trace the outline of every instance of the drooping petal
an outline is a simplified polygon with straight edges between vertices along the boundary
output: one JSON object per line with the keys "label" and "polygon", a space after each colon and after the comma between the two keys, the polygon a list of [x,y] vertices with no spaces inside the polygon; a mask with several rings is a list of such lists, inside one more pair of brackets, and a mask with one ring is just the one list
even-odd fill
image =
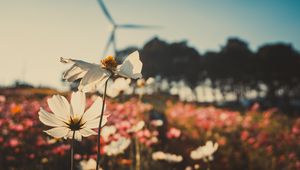
{"label": "drooping petal", "polygon": [[84,86],[79,86],[79,90],[81,90],[83,92],[93,92],[97,91],[98,88],[103,86],[105,83],[105,82],[109,77],[105,75],[103,75],[103,78],[101,78],[98,80],[88,84]]}
{"label": "drooping petal", "polygon": [[49,107],[57,117],[61,118],[63,120],[68,120],[70,116],[70,105],[66,98],[62,96],[58,95],[54,95],[54,96],[50,98],[47,100]]}
{"label": "drooping petal", "polygon": [[40,108],[40,110],[38,114],[39,114],[39,118],[41,122],[48,126],[57,127],[66,125],[65,124],[62,120],[58,119],[55,115],[46,111],[42,108]]}
{"label": "drooping petal", "polygon": [[53,128],[49,130],[43,131],[45,132],[49,135],[55,138],[61,138],[67,136],[67,135],[70,131],[71,130],[66,127],[56,127],[54,128]]}
{"label": "drooping petal", "polygon": [[143,65],[140,59],[138,51],[134,51],[136,52],[131,53],[117,69],[118,70],[117,73],[118,74],[122,76],[130,78],[137,79],[142,77],[141,71],[142,69],[142,65]]}
{"label": "drooping petal", "polygon": [[89,121],[95,119],[100,116],[102,107],[102,103],[103,101],[101,97],[97,97],[97,98],[87,111],[85,112],[82,118],[82,121]]}
{"label": "drooping petal", "polygon": [[91,68],[95,66],[97,66],[97,64],[90,63],[80,60],[70,59],[62,58],[61,56],[60,61],[63,63],[70,63],[75,65],[76,66],[77,66],[83,70],[87,71]]}
{"label": "drooping petal", "polygon": [[88,86],[92,85],[94,86],[97,84],[94,82],[100,83],[100,81],[104,80],[108,73],[104,70],[99,67],[101,66],[96,66],[98,67],[94,67],[90,68],[81,81],[79,86],[78,89],[82,91],[85,91],[82,89],[87,88],[84,86]]}
{"label": "drooping petal", "polygon": [[91,135],[97,135],[97,133],[96,132],[92,130],[87,128],[82,128],[84,129],[80,129],[79,131],[83,137],[87,137]]}
{"label": "drooping petal", "polygon": [[99,67],[93,67],[95,68],[91,68],[90,71],[89,69],[87,73],[82,80],[80,84],[82,86],[84,86],[88,84],[98,80],[102,78],[104,73],[104,71]]}
{"label": "drooping petal", "polygon": [[[87,122],[86,123],[84,127],[85,128],[93,129],[98,128],[100,119],[100,117],[99,117],[95,119]],[[101,123],[101,127],[103,127],[107,122],[107,118],[108,120],[109,115],[103,115],[103,118]]]}
{"label": "drooping petal", "polygon": [[71,68],[66,71],[63,75],[63,79],[68,80],[66,81],[72,82],[83,77],[87,72],[87,71],[82,69],[79,67],[75,65],[74,64]]}
{"label": "drooping petal", "polygon": [[98,65],[86,62],[79,60],[69,59],[61,58],[60,62],[61,61],[63,63],[71,63],[73,64],[70,69],[67,70],[63,75],[63,79],[65,79],[70,82],[74,81],[83,77],[84,77],[88,70],[93,67],[98,67]]}
{"label": "drooping petal", "polygon": [[85,93],[78,91],[77,92],[73,92],[71,98],[71,104],[73,113],[73,117],[74,116],[78,118],[81,118],[82,114],[83,115],[86,103],[86,100]]}

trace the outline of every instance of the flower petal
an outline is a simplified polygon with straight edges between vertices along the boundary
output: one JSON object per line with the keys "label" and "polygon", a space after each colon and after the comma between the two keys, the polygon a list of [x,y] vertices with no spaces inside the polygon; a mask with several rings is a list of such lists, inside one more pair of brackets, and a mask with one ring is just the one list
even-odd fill
{"label": "flower petal", "polygon": [[119,67],[118,65],[118,70],[117,74],[121,75],[122,76],[130,78],[137,79],[142,77],[141,71],[142,69],[142,65],[143,65],[141,61],[140,60],[138,51],[134,51],[136,52],[131,53],[124,61]]}
{"label": "flower petal", "polygon": [[96,64],[90,63],[80,60],[70,59],[62,58],[61,56],[60,61],[63,63],[71,63],[75,65],[76,66],[77,66],[83,70],[88,71],[91,67],[96,66],[98,65]]}
{"label": "flower petal", "polygon": [[80,129],[79,131],[83,137],[87,137],[91,135],[97,135],[97,133],[96,132],[92,130],[87,128],[82,128],[84,129]]}
{"label": "flower petal", "polygon": [[39,114],[39,118],[41,122],[48,126],[56,127],[60,126],[64,126],[65,125],[64,122],[59,119],[53,114],[46,111],[42,108],[40,108],[40,110],[38,114]]}
{"label": "flower petal", "polygon": [[71,129],[65,137],[66,140],[67,138],[72,139],[73,133],[75,131],[71,131]]}
{"label": "flower petal", "polygon": [[[75,131],[74,139],[80,141],[82,140],[82,136],[80,132],[79,134],[79,131]],[[73,135],[74,131],[69,131],[67,135],[64,137],[71,139],[73,138]]]}
{"label": "flower petal", "polygon": [[103,78],[101,78],[98,80],[88,84],[84,86],[79,86],[79,88],[78,89],[83,92],[92,92],[97,91],[98,86],[99,87],[102,87],[105,83],[105,82],[109,77],[105,75],[104,74]]}
{"label": "flower petal", "polygon": [[49,135],[55,138],[61,138],[65,136],[69,133],[70,129],[69,129],[65,127],[56,127],[54,128],[53,128],[49,130],[43,131],[45,132]]}
{"label": "flower petal", "polygon": [[71,68],[66,71],[63,76],[63,79],[65,79],[70,82],[74,81],[83,77],[84,77],[88,70],[93,67],[99,67],[98,65],[86,62],[80,60],[68,59],[62,58],[59,60],[63,63],[71,63],[73,64]]}
{"label": "flower petal", "polygon": [[70,107],[69,103],[66,99],[65,97],[58,95],[54,95],[54,96],[50,98],[47,100],[49,107],[57,117],[63,120],[68,120],[70,116]]}
{"label": "flower petal", "polygon": [[90,68],[81,81],[79,86],[78,89],[82,91],[85,87],[86,86],[91,85],[91,83],[94,87],[96,84],[95,82],[100,83],[99,81],[100,81],[104,80],[108,73],[104,70],[99,67],[101,66],[94,66]]}
{"label": "flower petal", "polygon": [[75,65],[74,64],[71,68],[66,71],[63,75],[63,79],[68,80],[66,81],[72,82],[83,77],[83,76],[88,72]]}
{"label": "flower petal", "polygon": [[[97,118],[93,120],[91,120],[87,122],[86,123],[84,127],[85,128],[93,129],[98,128],[100,119],[100,117]],[[103,118],[101,123],[101,127],[103,127],[107,122],[109,115],[106,114],[106,116],[104,113]]]}
{"label": "flower petal", "polygon": [[214,153],[218,148],[219,144],[217,142],[214,144],[213,151]]}
{"label": "flower petal", "polygon": [[79,141],[83,140],[82,139],[82,137],[81,133],[78,132],[80,131],[75,131],[75,135],[74,138]]}
{"label": "flower petal", "polygon": [[97,97],[97,98],[92,105],[84,114],[82,118],[82,121],[89,121],[95,119],[100,116],[102,107],[102,103],[103,101],[101,97]]}
{"label": "flower petal", "polygon": [[73,115],[74,117],[81,118],[82,114],[83,115],[86,103],[86,100],[85,93],[78,91],[77,92],[73,92],[71,98],[71,103]]}

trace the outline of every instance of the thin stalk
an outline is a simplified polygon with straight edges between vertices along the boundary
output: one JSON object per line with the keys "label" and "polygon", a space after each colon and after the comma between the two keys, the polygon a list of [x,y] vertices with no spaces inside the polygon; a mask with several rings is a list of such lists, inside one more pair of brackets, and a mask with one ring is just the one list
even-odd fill
{"label": "thin stalk", "polygon": [[[130,160],[134,160],[134,157],[135,153],[134,155],[135,149],[134,145],[132,142],[130,145],[130,149],[129,156]],[[130,170],[134,170],[134,166],[133,161],[130,165]]]}
{"label": "thin stalk", "polygon": [[74,168],[74,145],[75,139],[74,141],[75,135],[75,131],[73,131],[72,139],[71,144],[71,170],[75,169]]}
{"label": "thin stalk", "polygon": [[140,146],[138,141],[135,137],[135,141],[134,139],[135,143],[135,144],[136,158],[135,156],[136,161],[136,165],[135,170],[140,170],[140,161],[141,163],[140,156]]}
{"label": "thin stalk", "polygon": [[208,159],[207,163],[207,167],[208,165],[207,170],[209,170],[211,169],[210,161]]}
{"label": "thin stalk", "polygon": [[98,129],[97,145],[97,159],[96,170],[98,170],[99,166],[100,158],[100,146],[101,142],[100,144],[101,126],[104,113],[104,107],[105,103],[106,95],[107,86],[109,78],[108,78],[105,83],[104,91],[103,96],[103,101],[101,111],[100,119]]}

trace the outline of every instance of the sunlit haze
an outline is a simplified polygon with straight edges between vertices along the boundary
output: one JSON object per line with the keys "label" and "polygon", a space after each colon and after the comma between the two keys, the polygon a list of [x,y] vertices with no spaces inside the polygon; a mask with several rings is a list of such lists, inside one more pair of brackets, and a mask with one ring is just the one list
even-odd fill
{"label": "sunlit haze", "polygon": [[[284,1],[247,1],[230,0],[226,1],[174,0],[161,1],[157,0],[148,1],[134,0],[121,1],[113,0],[105,0],[106,5],[114,19],[118,23],[131,23],[161,26],[161,29],[127,30],[117,30],[117,48],[121,49],[130,46],[142,47],[144,43],[156,36],[169,42],[187,40],[189,45],[196,48],[201,53],[210,50],[218,51],[225,43],[228,37],[238,37],[248,42],[251,49],[256,50],[261,44],[281,42],[291,43],[296,49],[300,50],[300,24],[299,20],[300,14],[300,3],[294,0]],[[98,63],[109,35],[110,26],[96,0],[63,0],[28,0],[24,1],[16,0],[0,0],[0,55],[1,59],[0,66],[0,85],[8,85],[17,79],[37,85],[43,85],[63,89],[61,78],[62,72],[70,66],[59,63],[59,57],[69,57]]]}

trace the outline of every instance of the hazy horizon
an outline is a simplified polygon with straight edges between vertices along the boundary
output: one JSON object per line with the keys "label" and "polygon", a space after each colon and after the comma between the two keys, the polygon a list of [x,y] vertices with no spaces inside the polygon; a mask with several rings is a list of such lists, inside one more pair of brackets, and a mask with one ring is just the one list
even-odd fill
{"label": "hazy horizon", "polygon": [[[298,20],[300,13],[300,2],[290,1],[225,1],[216,2],[191,0],[187,1],[176,0],[172,1],[146,1],[130,0],[126,1],[106,0],[105,3],[113,18],[119,23],[132,23],[163,26],[163,29],[136,30],[117,30],[117,48],[122,49],[129,46],[143,47],[144,43],[156,36],[168,42],[187,40],[189,45],[195,48],[202,54],[206,51],[211,50],[218,51],[221,45],[224,45],[229,37],[237,37],[248,42],[250,49],[256,51],[258,47],[264,44],[282,42],[292,44],[298,52],[300,48],[300,24]],[[67,57],[80,59],[92,62],[98,62],[101,57],[102,51],[109,35],[109,24],[96,0],[86,1],[78,1],[68,0],[62,1],[54,0],[42,1],[34,0],[22,1],[12,0],[8,1],[0,0],[0,17],[1,21],[0,38],[0,55],[2,60],[0,68],[0,85],[9,85],[15,80],[23,80],[34,85],[43,85],[62,89],[60,78],[63,71],[70,66],[59,63],[59,57]]]}

